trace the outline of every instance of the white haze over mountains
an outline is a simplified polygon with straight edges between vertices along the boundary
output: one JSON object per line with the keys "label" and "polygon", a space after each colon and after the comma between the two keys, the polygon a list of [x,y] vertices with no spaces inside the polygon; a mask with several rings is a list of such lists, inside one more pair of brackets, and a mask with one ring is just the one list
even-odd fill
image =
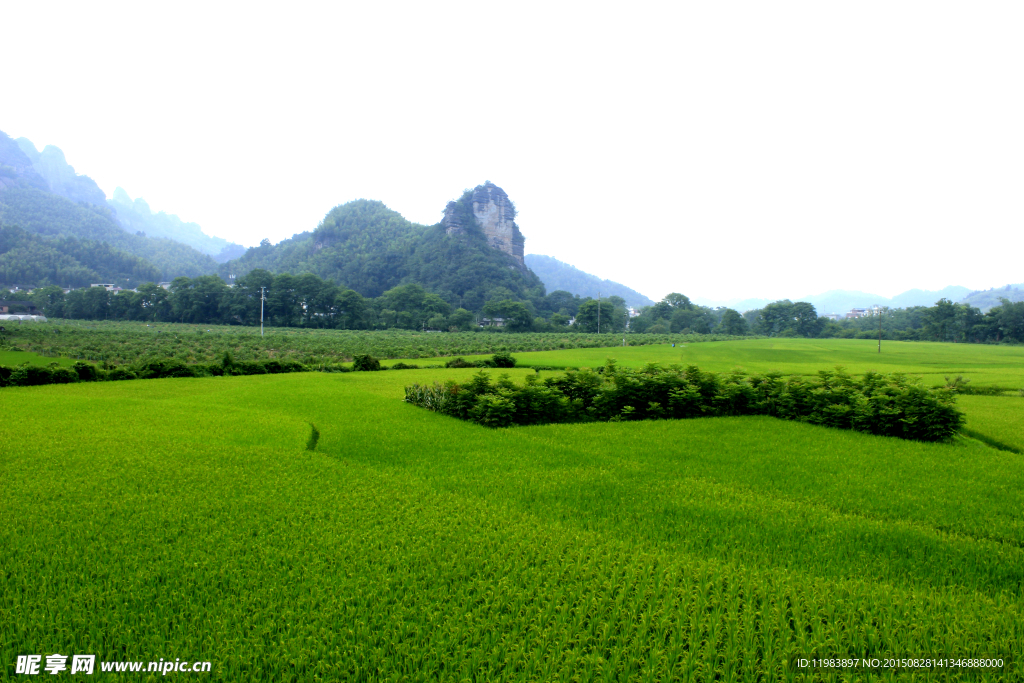
{"label": "white haze over mountains", "polygon": [[1024,154],[1024,5],[1017,3],[874,2],[828,3],[808,1],[609,5],[573,3],[327,3],[278,5],[199,3],[7,3],[3,10],[5,54],[20,55],[4,72],[1,130],[63,148],[69,161],[108,190],[117,186],[218,236],[247,246],[312,229],[332,206],[357,198],[379,199],[415,222],[436,224],[447,200],[488,179],[504,188],[517,206],[528,253],[546,254],[659,299],[674,290],[698,299],[793,298],[838,289],[873,292],[890,297],[912,288],[939,290],[954,282],[976,290],[1022,281]]}

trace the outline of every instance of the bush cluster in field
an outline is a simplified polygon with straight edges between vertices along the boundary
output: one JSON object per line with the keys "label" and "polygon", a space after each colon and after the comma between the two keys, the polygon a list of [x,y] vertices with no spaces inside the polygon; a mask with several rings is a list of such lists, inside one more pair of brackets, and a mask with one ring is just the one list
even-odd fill
{"label": "bush cluster in field", "polygon": [[952,391],[924,387],[900,373],[885,375],[868,372],[859,381],[842,370],[820,371],[814,380],[771,373],[750,376],[740,371],[723,375],[702,371],[695,366],[662,368],[653,363],[639,370],[618,367],[611,360],[596,372],[589,370],[573,371],[538,382],[537,377],[528,377],[524,386],[515,385],[506,374],[495,383],[482,371],[467,383],[446,382],[406,387],[404,400],[427,409],[492,427],[568,422],[642,420],[715,416],[763,415],[928,442],[948,439],[958,432],[966,419],[955,407]]}

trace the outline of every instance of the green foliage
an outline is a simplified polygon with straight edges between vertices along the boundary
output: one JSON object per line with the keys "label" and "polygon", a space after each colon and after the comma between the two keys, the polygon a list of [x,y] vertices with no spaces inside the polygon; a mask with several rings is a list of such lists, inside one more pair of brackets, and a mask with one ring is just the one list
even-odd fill
{"label": "green foliage", "polygon": [[[63,197],[36,189],[25,187],[13,187],[0,192],[0,221],[9,226],[17,226],[30,233],[50,238],[64,237],[88,242],[99,260],[88,268],[124,268],[115,261],[124,261],[121,251],[149,262],[143,267],[154,268],[162,275],[158,279],[170,279],[176,276],[193,277],[216,271],[217,265],[213,259],[191,247],[168,239],[158,239],[127,232],[120,226],[109,208],[75,203]],[[38,268],[72,268],[67,261],[54,261],[52,255],[45,261],[46,253],[39,253],[44,264]],[[106,243],[109,255],[105,257],[97,243]],[[107,266],[104,259],[112,259],[111,265]],[[66,282],[52,282],[66,285]]]}
{"label": "green foliage", "polygon": [[107,243],[64,236],[48,238],[0,223],[0,283],[43,286],[56,285],[75,287],[87,287],[91,284],[100,282],[131,286],[161,277],[161,271],[143,259],[111,247]]}
{"label": "green foliage", "polygon": [[[533,254],[527,254],[525,258],[526,264],[543,282],[548,290],[560,290],[566,293],[572,293],[581,297],[594,298],[601,294],[606,298],[613,295],[620,297],[629,305],[637,308],[654,304],[647,297],[621,284],[608,280],[603,280],[552,257]],[[558,311],[557,307],[552,310]]]}
{"label": "green foliage", "polygon": [[[453,384],[443,389],[457,395],[467,390],[477,398],[468,411],[453,403],[448,413],[489,426],[500,426],[583,421],[613,421],[731,415],[765,415],[844,429],[854,429],[879,435],[926,441],[946,441],[958,432],[964,421],[949,390],[926,388],[900,374],[890,376],[868,373],[858,381],[838,368],[835,372],[820,371],[818,381],[807,381],[797,376],[784,379],[777,373],[747,376],[742,371],[721,376],[701,371],[696,367],[664,369],[652,364],[638,371],[609,364],[603,370],[603,383],[590,370],[580,375],[569,370],[563,378],[548,378],[542,387],[529,381],[523,386],[500,382],[495,393]],[[406,401],[415,402],[423,390],[413,389],[406,392]]]}
{"label": "green foliage", "polygon": [[[496,432],[413,408],[399,401],[409,374],[381,372],[334,376],[311,374],[23,388],[7,396],[0,433],[0,516],[16,523],[0,525],[1,658],[9,667],[20,652],[116,652],[121,659],[153,660],[152,644],[138,634],[160,634],[159,649],[205,659],[202,643],[234,643],[231,653],[215,661],[211,680],[696,680],[751,681],[800,680],[791,658],[844,653],[883,658],[894,651],[975,656],[1020,652],[1024,547],[1024,459],[966,442],[920,444],[759,416],[537,426]],[[464,386],[475,382],[468,372],[419,370],[414,378],[427,385],[442,375]],[[856,350],[852,342],[772,342],[798,349]],[[1008,401],[1006,414],[1021,415],[1016,397],[967,397],[963,401]],[[1017,681],[1019,662],[979,677]],[[732,365],[749,360],[747,341],[730,345]],[[312,424],[324,426],[315,452],[303,452]],[[324,633],[342,657],[323,657]],[[1014,350],[968,346],[961,354]],[[491,375],[487,393],[500,394],[499,379]],[[506,370],[520,383],[533,370]],[[947,347],[917,344],[926,355]],[[893,680],[921,675],[903,670]]]}
{"label": "green foliage", "polygon": [[354,357],[352,369],[355,371],[377,371],[381,370],[381,366],[380,361],[371,355],[365,354],[359,354]]}
{"label": "green foliage", "polygon": [[[368,298],[380,297],[401,286],[415,283],[445,303],[445,311],[434,310],[434,314],[447,315],[455,307],[478,313],[496,290],[509,291],[515,299],[521,301],[543,296],[543,284],[531,271],[515,267],[511,257],[489,246],[472,219],[471,192],[456,202],[469,227],[463,235],[449,236],[440,224],[429,227],[411,223],[379,201],[357,200],[331,209],[314,232],[298,234],[276,245],[267,244],[251,249],[243,257],[222,265],[220,271],[224,275],[262,269],[272,272],[312,273],[325,280],[343,285]],[[380,308],[390,311],[402,311],[386,300]],[[397,321],[383,326],[413,327]],[[424,321],[436,316],[428,314]]]}
{"label": "green foliage", "polygon": [[493,367],[500,368],[515,368],[517,361],[511,354],[506,351],[502,351],[497,353],[492,356],[491,361]]}
{"label": "green foliage", "polygon": [[[8,331],[8,344],[46,356],[66,356],[73,359],[104,361],[118,365],[131,364],[147,358],[178,358],[189,363],[220,363],[226,350],[237,360],[287,359],[314,365],[335,365],[349,360],[357,354],[369,354],[382,359],[409,359],[491,354],[501,351],[512,353],[621,346],[622,336],[555,333],[492,334],[480,332],[458,333],[419,332],[397,329],[378,331],[339,330],[310,328],[268,328],[264,337],[256,329],[226,326],[112,321],[81,322],[52,320],[44,326],[23,325]],[[638,335],[630,338],[630,343],[637,346],[665,344],[673,342],[725,340],[720,337]],[[564,360],[539,364],[565,366]],[[108,297],[102,297],[100,303],[110,302]],[[103,291],[93,287],[87,293]]]}

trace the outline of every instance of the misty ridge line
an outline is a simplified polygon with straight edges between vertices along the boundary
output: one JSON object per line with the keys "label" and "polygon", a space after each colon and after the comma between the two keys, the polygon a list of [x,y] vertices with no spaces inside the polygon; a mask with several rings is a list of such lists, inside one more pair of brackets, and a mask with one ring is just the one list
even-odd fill
{"label": "misty ridge line", "polygon": [[[126,232],[140,236],[169,239],[191,247],[222,263],[241,257],[248,250],[222,238],[206,234],[198,224],[184,222],[176,215],[161,211],[154,213],[142,198],[132,199],[123,188],[117,187],[110,199],[88,175],[76,173],[59,147],[48,145],[40,152],[31,141],[24,137],[13,140],[0,131],[0,165],[29,165],[27,177],[32,182],[72,201],[112,209],[117,224]],[[970,304],[985,310],[997,305],[1002,296],[1018,301],[1024,285],[1008,285],[987,290],[974,290],[954,284],[939,290],[911,289],[892,297],[853,290],[831,290],[788,300],[810,302],[821,315],[842,315],[853,309],[874,307],[905,308],[916,306],[931,306],[941,299]],[[540,279],[549,291],[566,291],[583,297],[618,296],[634,309],[654,305],[655,300],[617,281],[600,278],[554,257],[537,254],[526,254],[526,264]],[[742,312],[762,308],[776,299],[752,297],[745,299],[717,299],[712,296],[694,296],[693,301],[703,306],[729,308]],[[22,159],[14,159],[19,150]]]}

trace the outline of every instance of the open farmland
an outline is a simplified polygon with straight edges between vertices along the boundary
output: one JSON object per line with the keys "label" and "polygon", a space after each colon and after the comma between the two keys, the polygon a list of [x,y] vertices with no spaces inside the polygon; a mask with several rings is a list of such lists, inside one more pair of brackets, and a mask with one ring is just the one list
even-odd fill
{"label": "open farmland", "polygon": [[970,435],[987,440],[999,447],[1009,448],[1024,453],[1024,396],[963,396],[958,399],[959,407],[968,417],[966,428]]}
{"label": "open farmland", "polygon": [[[287,359],[309,364],[332,364],[350,360],[357,354],[371,354],[379,358],[411,359],[494,353],[500,351],[517,352],[618,346],[623,337],[612,334],[567,333],[423,332],[396,329],[369,331],[304,328],[266,328],[264,337],[257,328],[250,327],[161,323],[55,320],[43,324],[35,323],[12,327],[0,336],[0,348],[5,344],[40,355],[93,361],[117,365],[133,363],[147,359],[177,359],[187,363],[218,362],[226,351],[239,360]],[[722,335],[645,335],[631,336],[631,344],[666,344],[730,338]]]}
{"label": "open farmland", "polygon": [[[948,444],[917,443],[758,417],[550,426],[492,430],[425,411],[400,401],[406,383],[469,378],[474,370],[405,371],[152,380],[5,389],[0,462],[0,655],[10,675],[16,655],[29,652],[95,653],[99,660],[191,659],[213,661],[211,680],[812,680],[790,666],[792,656],[1003,656],[1024,652],[1024,456],[963,438]],[[971,427],[1011,430],[1020,398],[961,397]],[[951,672],[948,680],[1021,680],[1020,661],[995,672]],[[544,365],[587,365],[590,350],[573,350]],[[821,367],[861,362],[823,351]],[[627,348],[592,352],[626,363]],[[313,423],[321,434],[315,451],[305,450]],[[888,672],[874,680],[911,680],[908,672]],[[725,370],[757,360],[720,358]],[[1009,361],[997,377],[1002,385],[1015,375]],[[534,370],[508,371],[519,382]]]}
{"label": "open farmland", "polygon": [[921,376],[927,385],[944,384],[946,376],[965,375],[976,386],[998,385],[1017,389],[1024,388],[1024,347],[911,342],[883,342],[882,354],[877,353],[877,342],[872,340],[761,339],[678,344],[674,349],[669,343],[613,348],[580,348],[568,354],[556,350],[517,354],[520,364],[526,366],[560,366],[570,357],[574,365],[596,367],[604,364],[606,358],[614,357],[620,365],[638,367],[647,363],[697,365],[703,370],[727,372],[739,366],[748,372],[778,371],[784,374],[815,375],[819,370],[841,365],[854,375],[870,370],[881,373],[902,372]]}

